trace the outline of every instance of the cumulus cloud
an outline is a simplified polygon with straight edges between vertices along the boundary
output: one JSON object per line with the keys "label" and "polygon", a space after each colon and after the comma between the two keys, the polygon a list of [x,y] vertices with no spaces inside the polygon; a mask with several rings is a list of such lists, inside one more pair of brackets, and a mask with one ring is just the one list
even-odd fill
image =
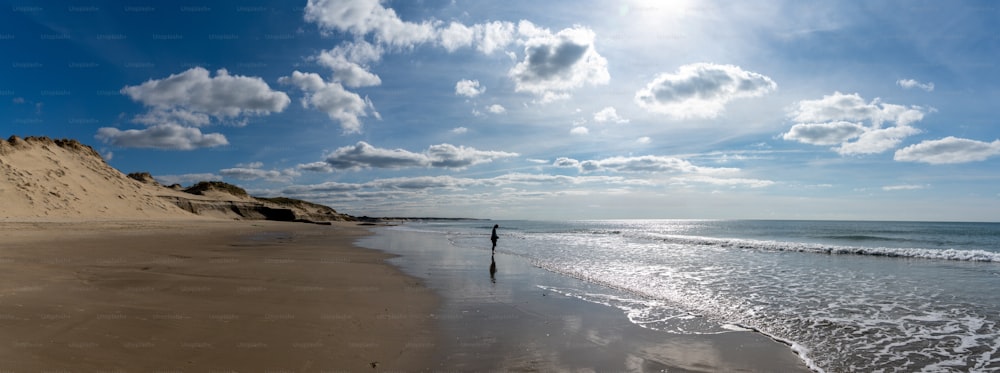
{"label": "cumulus cloud", "polygon": [[578,126],[576,127],[575,127],[570,130],[570,134],[575,135],[588,135],[590,130],[586,127],[582,126]]}
{"label": "cumulus cloud", "polygon": [[[334,73],[328,80],[350,88],[381,84],[381,79],[371,69],[370,63],[378,60],[385,53],[411,52],[416,46],[431,45],[453,52],[463,48],[473,48],[486,55],[504,50],[514,63],[519,59],[518,54],[505,49],[513,44],[524,48],[523,59],[507,72],[514,82],[516,91],[534,93],[542,103],[569,98],[571,90],[587,85],[605,84],[610,80],[606,59],[599,54],[594,46],[595,34],[588,28],[576,26],[555,33],[524,20],[517,23],[497,21],[468,25],[457,22],[443,22],[431,19],[410,21],[401,19],[394,9],[386,7],[381,0],[309,0],[304,10],[304,19],[317,25],[321,32],[328,34],[335,32],[352,35],[355,41],[322,53],[312,58],[322,65],[332,69]],[[456,86],[456,94],[474,98],[485,90],[474,81],[461,81]],[[359,128],[360,124],[351,123],[358,116],[351,116],[346,122],[349,128]],[[474,110],[476,116],[483,114],[478,110]],[[342,114],[335,120],[344,120]]]}
{"label": "cumulus cloud", "polygon": [[464,79],[457,82],[455,88],[455,94],[468,97],[474,97],[479,95],[485,92],[486,88],[480,86],[479,80],[470,80]]}
{"label": "cumulus cloud", "polygon": [[276,170],[266,170],[262,169],[263,164],[259,162],[243,165],[238,165],[237,167],[219,170],[219,172],[223,177],[244,180],[256,180],[261,179],[269,181],[282,182],[290,182],[293,178],[301,175],[301,173],[294,169]]}
{"label": "cumulus cloud", "polygon": [[174,74],[162,79],[151,79],[141,84],[122,88],[121,93],[149,108],[147,112],[135,116],[131,122],[148,126],[144,129],[122,130],[110,127],[99,128],[96,138],[114,146],[185,150],[219,146],[228,144],[225,136],[219,133],[204,134],[197,128],[213,124],[213,118],[227,124],[242,126],[247,124],[246,116],[263,115],[284,111],[290,100],[284,92],[274,91],[261,78],[231,75],[224,69],[218,70],[213,78],[207,69],[195,67],[178,74]]}
{"label": "cumulus cloud", "polygon": [[400,19],[394,10],[383,6],[380,0],[360,0],[352,1],[330,0],[309,0],[306,5],[304,17],[306,21],[315,23],[326,32],[338,31],[363,36],[372,33],[378,42],[397,47],[404,48],[435,40],[438,34],[433,23],[428,21],[417,23],[404,21]]}
{"label": "cumulus cloud", "polygon": [[589,29],[581,26],[564,29],[554,34],[547,29],[539,28],[527,21],[522,21],[519,25],[519,34],[526,36],[524,43],[524,59],[509,71],[509,76],[516,82],[515,91],[535,93],[545,101],[567,97],[568,91],[586,85],[606,84],[611,79],[607,67],[607,60],[599,54],[594,46],[595,33]]}
{"label": "cumulus cloud", "polygon": [[517,29],[513,23],[507,22],[495,21],[469,26],[456,22],[452,22],[446,27],[438,27],[438,44],[450,52],[466,47],[473,47],[485,54],[490,54],[505,47],[514,41]]}
{"label": "cumulus cloud", "polygon": [[452,52],[460,48],[472,45],[475,39],[475,32],[474,28],[465,25],[457,22],[451,22],[448,27],[442,28],[439,31],[439,44],[450,52]]}
{"label": "cumulus cloud", "polygon": [[837,122],[819,123],[802,123],[794,125],[788,132],[782,135],[783,139],[815,145],[834,145],[846,142],[861,135],[865,131],[865,127],[858,123],[842,121]]}
{"label": "cumulus cloud", "polygon": [[565,157],[559,157],[553,162],[553,166],[559,167],[570,168],[580,168],[580,161],[571,158]]}
{"label": "cumulus cloud", "polygon": [[782,135],[782,139],[816,145],[836,145],[832,149],[843,155],[873,154],[885,152],[899,146],[905,138],[920,133],[919,129],[909,126],[913,123],[920,121],[929,110],[919,106],[907,106],[885,103],[877,98],[868,103],[858,94],[845,94],[836,92],[817,100],[803,100],[796,103],[789,113],[789,117],[797,123],[787,132]]}
{"label": "cumulus cloud", "polygon": [[362,125],[359,118],[367,116],[369,111],[374,111],[370,102],[361,98],[358,94],[346,90],[340,83],[324,81],[318,74],[294,71],[291,76],[279,78],[279,82],[296,86],[305,93],[302,102],[303,107],[311,107],[324,112],[332,119],[339,122],[344,133],[360,133]]}
{"label": "cumulus cloud", "polygon": [[911,89],[915,88],[930,92],[934,90],[935,86],[933,82],[923,83],[913,79],[901,79],[896,81],[896,84],[905,89]]}
{"label": "cumulus cloud", "polygon": [[856,141],[842,143],[840,147],[834,148],[837,152],[843,155],[874,154],[883,152],[898,147],[901,142],[907,137],[920,133],[920,130],[909,126],[902,125],[893,127],[876,129],[868,129],[858,137]]}
{"label": "cumulus cloud", "polygon": [[906,106],[883,103],[879,97],[867,103],[858,93],[844,94],[839,91],[818,100],[802,100],[797,103],[790,113],[792,120],[798,123],[819,123],[835,121],[868,121],[877,128],[887,122],[894,122],[898,124],[905,125],[922,120],[926,110],[919,106]]}
{"label": "cumulus cloud", "polygon": [[217,133],[203,134],[200,129],[192,127],[186,127],[179,125],[178,124],[156,124],[144,129],[136,129],[122,130],[111,127],[104,127],[99,129],[96,138],[106,143],[114,146],[140,148],[152,148],[170,150],[191,150],[199,148],[214,147],[229,144],[224,135]]}
{"label": "cumulus cloud", "polygon": [[723,112],[727,103],[736,98],[757,97],[773,91],[778,87],[771,78],[761,74],[744,70],[738,66],[707,63],[696,63],[682,66],[674,73],[664,73],[659,75],[644,88],[635,93],[635,101],[639,106],[649,111],[668,115],[677,118],[715,118]]}
{"label": "cumulus cloud", "polygon": [[195,67],[179,74],[173,74],[163,79],[152,79],[136,86],[127,86],[120,91],[133,100],[154,108],[167,109],[178,108],[197,113],[204,113],[221,118],[243,115],[260,115],[283,111],[291,101],[284,92],[272,90],[261,78],[229,75],[226,69],[216,70],[216,77],[211,77],[209,71],[200,67]]}
{"label": "cumulus cloud", "polygon": [[929,140],[900,149],[895,152],[894,160],[908,162],[921,162],[931,164],[952,164],[982,161],[994,156],[1000,155],[1000,139],[992,142],[986,142],[949,136],[938,140]]}
{"label": "cumulus cloud", "polygon": [[[380,0],[341,1],[337,0],[309,0],[304,10],[304,19],[317,25],[323,33],[341,32],[353,35],[356,41],[346,43],[311,58],[334,72],[328,81],[340,86],[326,85],[308,92],[304,100],[307,107],[312,107],[325,112],[333,119],[340,122],[346,133],[360,132],[361,124],[359,119],[364,111],[358,104],[357,94],[343,90],[345,86],[350,88],[381,85],[381,78],[371,71],[371,63],[379,61],[384,53],[411,50],[418,45],[431,44],[440,46],[450,52],[466,47],[473,47],[485,54],[491,54],[513,43],[518,28],[511,22],[490,22],[468,26],[453,21],[445,27],[442,22],[431,20],[414,22],[402,20],[393,9],[385,7]],[[484,91],[477,85],[473,87],[456,87],[456,93],[470,97],[476,96]],[[378,114],[369,100],[368,105],[377,119]],[[373,42],[368,42],[369,34]]]}
{"label": "cumulus cloud", "polygon": [[461,169],[478,164],[491,162],[496,159],[514,157],[519,155],[515,153],[494,151],[483,151],[468,147],[446,144],[432,145],[425,152],[419,153],[412,152],[402,149],[393,149],[377,148],[361,140],[356,145],[341,147],[328,154],[324,160],[325,168],[317,164],[299,165],[300,169],[317,171],[326,170],[353,170],[371,168],[385,168],[394,169],[414,167],[433,167],[455,169]]}
{"label": "cumulus cloud", "polygon": [[457,127],[451,130],[451,132],[455,134],[464,134],[468,132],[468,128],[464,127]]}
{"label": "cumulus cloud", "polygon": [[651,142],[651,138],[647,136],[645,136],[638,138],[636,141],[637,143],[645,145],[646,144],[650,144]]}
{"label": "cumulus cloud", "polygon": [[506,108],[503,106],[498,104],[494,104],[487,107],[487,111],[494,114],[502,114],[506,112]]}
{"label": "cumulus cloud", "polygon": [[391,149],[377,148],[365,142],[361,141],[354,145],[339,148],[326,157],[325,162],[333,169],[391,168],[421,167],[427,165],[427,156],[401,149]]}
{"label": "cumulus cloud", "polygon": [[488,163],[496,159],[514,157],[519,155],[516,153],[497,151],[482,151],[470,147],[458,146],[447,144],[431,145],[425,153],[428,157],[429,163],[432,167],[439,167],[459,169],[482,163]]}
{"label": "cumulus cloud", "polygon": [[516,26],[510,22],[493,21],[486,23],[474,25],[472,28],[474,32],[473,43],[476,49],[485,54],[491,54],[506,47],[508,45],[513,42],[516,30]]}
{"label": "cumulus cloud", "polygon": [[381,79],[376,75],[370,72],[367,64],[378,61],[383,53],[381,47],[362,41],[347,43],[322,52],[315,58],[318,63],[332,70],[331,80],[351,88],[370,86],[376,86],[381,84]]}
{"label": "cumulus cloud", "polygon": [[594,114],[594,120],[599,123],[605,123],[607,122],[624,124],[629,122],[629,119],[621,118],[614,107],[606,107],[599,111]]}

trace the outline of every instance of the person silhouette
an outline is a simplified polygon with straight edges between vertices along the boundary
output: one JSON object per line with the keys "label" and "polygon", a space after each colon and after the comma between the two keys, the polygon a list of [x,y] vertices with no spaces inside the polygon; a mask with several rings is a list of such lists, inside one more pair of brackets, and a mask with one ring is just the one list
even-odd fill
{"label": "person silhouette", "polygon": [[495,224],[492,230],[491,239],[493,245],[492,250],[494,253],[496,247],[497,241],[499,237],[497,233],[497,229],[499,228],[499,224]]}
{"label": "person silhouette", "polygon": [[496,283],[496,280],[495,275],[497,271],[495,260],[493,255],[491,255],[491,264],[489,270],[490,274],[491,282]]}

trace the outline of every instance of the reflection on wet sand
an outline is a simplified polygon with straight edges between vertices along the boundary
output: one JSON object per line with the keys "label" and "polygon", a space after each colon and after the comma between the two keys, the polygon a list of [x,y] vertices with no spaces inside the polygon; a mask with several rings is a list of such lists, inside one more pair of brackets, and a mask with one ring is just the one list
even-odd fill
{"label": "reflection on wet sand", "polygon": [[496,279],[495,275],[497,271],[497,269],[495,259],[493,255],[491,255],[491,264],[489,270],[490,274],[491,282],[496,283]]}

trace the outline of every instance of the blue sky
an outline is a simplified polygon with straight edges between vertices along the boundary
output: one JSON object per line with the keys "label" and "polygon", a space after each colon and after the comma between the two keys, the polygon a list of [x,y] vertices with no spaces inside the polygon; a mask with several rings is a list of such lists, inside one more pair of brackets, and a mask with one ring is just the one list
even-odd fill
{"label": "blue sky", "polygon": [[241,185],[258,196],[284,195],[319,202],[353,215],[550,219],[654,218],[868,219],[1000,221],[1000,129],[994,112],[999,101],[1000,11],[992,1],[750,1],[356,1],[283,2],[8,2],[0,11],[0,123],[8,135],[76,138],[94,147],[122,172],[149,171],[165,184],[217,179]]}

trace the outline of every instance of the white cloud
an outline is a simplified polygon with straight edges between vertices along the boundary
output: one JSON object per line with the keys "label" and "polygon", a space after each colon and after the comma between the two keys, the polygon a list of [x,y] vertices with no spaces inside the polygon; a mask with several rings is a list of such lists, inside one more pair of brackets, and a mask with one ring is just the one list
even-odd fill
{"label": "white cloud", "polygon": [[514,40],[514,35],[516,31],[516,26],[510,22],[503,22],[495,21],[482,24],[477,24],[473,26],[474,34],[474,41],[478,50],[485,54],[491,54],[496,51],[504,48]]}
{"label": "white cloud", "polygon": [[599,111],[594,114],[594,120],[599,123],[611,122],[616,123],[624,124],[629,122],[629,120],[620,117],[614,107],[606,107]]}
{"label": "white cloud", "polygon": [[893,185],[883,186],[882,189],[884,191],[894,191],[911,190],[915,190],[924,189],[928,187],[927,185],[921,185],[906,184],[902,185]]}
{"label": "white cloud", "polygon": [[736,98],[757,97],[773,91],[777,88],[776,83],[768,77],[761,74],[744,70],[737,66],[706,63],[697,63],[681,66],[675,74],[665,73],[659,75],[644,88],[635,93],[635,101],[639,106],[649,111],[664,114],[677,118],[715,118],[723,112],[727,103]]}
{"label": "white cloud", "polygon": [[494,114],[502,114],[506,112],[506,108],[503,106],[498,104],[494,104],[487,107],[487,111]]}
{"label": "white cloud", "polygon": [[296,169],[274,170],[267,170],[261,169],[262,164],[257,162],[241,167],[229,168],[218,171],[223,177],[244,180],[252,180],[263,179],[268,181],[283,182],[290,182],[293,178],[301,175]]}
{"label": "white cloud", "polygon": [[455,88],[455,94],[468,97],[474,97],[479,95],[485,92],[486,88],[480,86],[479,80],[470,80],[464,79],[457,82]]}
{"label": "white cloud", "polygon": [[735,168],[717,168],[696,166],[688,161],[680,158],[662,156],[646,155],[647,156],[624,157],[613,157],[597,160],[579,161],[571,158],[561,157],[556,160],[553,165],[559,167],[577,168],[583,172],[609,171],[620,172],[649,172],[719,174],[728,174],[740,171]]}
{"label": "white cloud", "polygon": [[[496,159],[514,157],[519,155],[515,153],[496,151],[483,151],[468,147],[446,144],[432,145],[424,153],[416,153],[401,149],[391,149],[377,148],[365,142],[361,141],[354,145],[339,148],[326,156],[323,162],[327,165],[329,170],[335,170],[375,168],[385,168],[394,169],[414,167],[436,167],[454,169],[463,169],[473,165],[491,162]],[[316,171],[325,169],[317,164],[299,165],[299,168]]]}
{"label": "white cloud", "polygon": [[280,190],[281,194],[296,196],[313,196],[360,192],[372,189],[389,190],[403,190],[414,191],[432,189],[448,189],[459,190],[472,187],[481,187],[500,188],[520,184],[552,184],[571,185],[594,184],[639,185],[652,185],[648,181],[629,179],[612,176],[575,176],[540,174],[510,173],[495,177],[479,179],[448,176],[425,176],[378,179],[362,183],[348,183],[330,182],[308,185],[293,185]]}
{"label": "white cloud", "polygon": [[313,172],[331,172],[334,170],[328,163],[320,161],[312,162],[313,163],[301,164],[297,165],[295,169],[297,170],[301,170]]}
{"label": "white cloud", "polygon": [[646,144],[650,144],[651,142],[651,138],[646,136],[645,136],[638,138],[636,141],[637,143],[645,145]]}
{"label": "white cloud", "polygon": [[595,161],[584,162],[584,168],[591,171],[602,170],[608,170],[620,172],[667,172],[700,173],[712,174],[738,172],[737,168],[716,168],[696,166],[686,160],[680,158],[646,155],[648,156],[626,157],[613,157]]}
{"label": "white cloud", "polygon": [[1000,154],[1000,139],[992,142],[986,142],[949,136],[938,140],[929,140],[897,150],[894,156],[894,161],[921,162],[931,164],[952,164],[982,161]]}
{"label": "white cloud", "polygon": [[334,169],[392,168],[420,167],[427,164],[426,156],[401,149],[392,149],[376,148],[365,142],[361,141],[353,146],[347,146],[339,148],[330,154],[326,156],[325,162]]}
{"label": "white cloud", "polygon": [[858,137],[856,141],[852,142],[843,142],[840,147],[834,149],[839,153],[843,155],[870,154],[875,154],[884,152],[897,147],[906,137],[920,133],[920,130],[909,126],[902,125],[900,126],[877,129],[868,129]]}
{"label": "white cloud", "polygon": [[203,134],[197,127],[211,125],[213,117],[223,123],[238,126],[245,126],[247,122],[246,116],[257,115],[266,115],[284,110],[290,101],[289,97],[283,92],[273,90],[259,77],[231,75],[224,69],[218,69],[214,78],[205,68],[195,67],[178,74],[174,74],[162,79],[151,79],[139,85],[123,87],[120,92],[150,109],[145,113],[136,115],[131,122],[147,125],[145,129],[120,130],[112,127],[99,128],[96,138],[114,146],[185,150],[219,146],[228,144],[225,136],[219,133]]}
{"label": "white cloud", "polygon": [[383,7],[380,0],[358,0],[352,1],[330,0],[309,0],[305,8],[305,21],[316,23],[324,32],[338,31],[351,33],[357,36],[363,36],[372,32],[378,42],[387,44],[396,47],[409,47],[433,40],[437,37],[437,33],[432,22],[413,23],[401,20],[393,9]]}
{"label": "white cloud", "polygon": [[452,52],[460,48],[472,45],[476,35],[475,29],[468,27],[463,24],[456,22],[451,22],[447,28],[443,28],[439,30],[439,42],[447,51]]}
{"label": "white cloud", "polygon": [[450,53],[465,47],[473,47],[487,55],[504,48],[515,40],[516,26],[510,22],[493,21],[486,23],[469,26],[456,22],[452,22],[446,27],[438,28],[438,43]]}
{"label": "white cloud", "polygon": [[562,156],[552,163],[554,167],[575,168],[584,173],[601,172],[642,173],[676,175],[670,177],[671,182],[684,184],[689,183],[697,183],[727,186],[742,186],[754,188],[767,187],[776,183],[769,180],[734,177],[741,171],[737,168],[726,168],[697,166],[686,160],[673,157],[646,155],[647,156],[623,157],[614,157],[597,160],[580,161]]}
{"label": "white cloud", "polygon": [[229,75],[225,69],[216,70],[216,77],[211,77],[209,71],[200,67],[195,67],[178,74],[173,74],[163,79],[152,79],[136,86],[127,86],[120,91],[134,100],[148,106],[165,110],[175,108],[194,113],[205,113],[219,118],[234,117],[242,115],[263,115],[283,111],[291,101],[285,93],[272,90],[261,78]]}
{"label": "white cloud", "polygon": [[339,122],[344,133],[361,133],[361,122],[359,117],[365,117],[370,108],[373,112],[371,102],[361,98],[358,94],[345,90],[341,84],[334,82],[326,82],[317,74],[294,71],[291,76],[279,78],[279,82],[293,85],[305,92],[302,103],[304,107],[312,107],[324,112],[332,119]]}
{"label": "white cloud", "polygon": [[198,126],[206,126],[212,123],[209,115],[204,113],[192,112],[184,109],[174,108],[172,109],[154,109],[143,114],[138,115],[133,118],[132,122],[148,125],[153,125],[165,123],[171,123],[179,125]]}
{"label": "white cloud", "polygon": [[576,127],[575,127],[570,130],[570,134],[575,135],[588,135],[590,130],[586,127],[582,126],[578,126]]}
{"label": "white cloud", "polygon": [[451,130],[451,132],[455,134],[464,134],[468,132],[468,128],[464,127],[457,127]]}
{"label": "white cloud", "polygon": [[217,133],[202,134],[201,129],[173,124],[157,124],[141,130],[136,129],[122,130],[111,127],[105,127],[98,129],[96,138],[110,145],[124,147],[165,149],[172,150],[191,150],[199,148],[222,146],[229,144],[224,135]]}
{"label": "white cloud", "polygon": [[841,121],[836,122],[822,123],[801,123],[792,126],[790,130],[781,136],[785,140],[798,141],[804,143],[815,145],[834,145],[842,143],[859,136],[865,131],[865,127],[858,123]]}
{"label": "white cloud", "polygon": [[817,145],[839,145],[832,149],[843,155],[872,154],[881,153],[897,147],[905,138],[920,133],[919,129],[908,126],[912,123],[922,120],[927,109],[919,106],[908,106],[884,103],[877,98],[868,103],[858,94],[845,94],[836,92],[817,100],[803,100],[796,103],[789,113],[792,120],[798,122],[782,135],[782,139]]}
{"label": "white cloud", "polygon": [[761,188],[770,186],[775,184],[775,182],[771,180],[758,179],[740,178],[722,178],[703,175],[694,175],[675,178],[675,181],[683,183],[689,183],[694,182],[722,186],[728,186],[732,187],[739,186],[743,186],[753,188]]}
{"label": "white cloud", "polygon": [[478,164],[491,162],[495,159],[513,157],[519,156],[515,153],[496,151],[481,151],[473,148],[469,148],[462,146],[455,146],[448,144],[431,145],[426,152],[431,166],[436,167],[452,168],[459,169]]}
{"label": "white cloud", "polygon": [[805,100],[799,101],[790,113],[792,120],[798,123],[822,123],[836,121],[850,121],[854,122],[867,121],[871,122],[874,127],[879,127],[886,122],[894,122],[898,124],[906,125],[923,119],[925,109],[919,106],[913,106],[907,107],[899,105],[882,103],[878,97],[868,104],[858,93],[848,94],[836,92],[831,95],[827,95],[818,100]]}
{"label": "white cloud", "polygon": [[321,65],[331,69],[333,73],[331,81],[343,84],[348,87],[355,87],[376,86],[381,84],[381,78],[369,71],[368,63],[378,61],[383,53],[381,48],[363,41],[347,43],[326,51],[321,52],[315,59]]}
{"label": "white cloud", "polygon": [[543,98],[543,102],[567,96],[568,91],[585,85],[595,85],[608,83],[610,76],[607,69],[607,60],[598,53],[594,46],[595,33],[589,29],[581,26],[564,29],[555,34],[546,29],[539,28],[527,21],[521,21],[518,27],[519,34],[528,38],[524,42],[524,59],[509,71],[509,75],[516,83],[515,91],[533,93]]}
{"label": "white cloud", "polygon": [[559,157],[553,162],[553,166],[559,167],[572,168],[580,168],[580,162],[574,159],[565,157]]}
{"label": "white cloud", "polygon": [[913,79],[901,79],[896,81],[896,84],[905,89],[910,89],[917,88],[929,92],[933,91],[935,87],[934,83],[932,82],[923,83]]}

